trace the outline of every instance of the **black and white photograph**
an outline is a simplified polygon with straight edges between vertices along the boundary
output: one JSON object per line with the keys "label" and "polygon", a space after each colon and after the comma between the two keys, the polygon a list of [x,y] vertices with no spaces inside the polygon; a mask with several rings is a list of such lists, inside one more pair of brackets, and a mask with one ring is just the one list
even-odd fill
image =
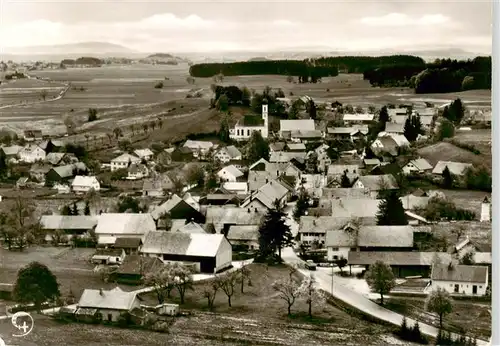
{"label": "black and white photograph", "polygon": [[105,345],[209,345],[407,345],[483,346],[500,344],[500,335],[495,329],[498,297],[497,235],[492,188],[496,136],[492,135],[493,112],[499,112],[495,42],[499,5],[493,1],[401,0],[307,1],[31,0],[0,0],[0,346]]}

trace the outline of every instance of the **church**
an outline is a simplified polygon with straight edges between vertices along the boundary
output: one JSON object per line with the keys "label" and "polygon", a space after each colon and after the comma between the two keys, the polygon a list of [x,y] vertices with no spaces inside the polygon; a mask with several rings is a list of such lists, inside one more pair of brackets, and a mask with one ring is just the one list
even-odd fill
{"label": "church", "polygon": [[262,108],[262,115],[260,118],[259,116],[247,115],[242,120],[238,121],[233,129],[230,129],[230,138],[234,140],[241,141],[249,140],[251,136],[254,131],[259,131],[263,138],[268,138],[268,127],[269,129],[268,120],[268,105],[263,103]]}

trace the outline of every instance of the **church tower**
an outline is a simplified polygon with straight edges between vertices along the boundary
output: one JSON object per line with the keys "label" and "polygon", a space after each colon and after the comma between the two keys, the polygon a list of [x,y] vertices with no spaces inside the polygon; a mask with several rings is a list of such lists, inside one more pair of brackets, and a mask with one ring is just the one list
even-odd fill
{"label": "church tower", "polygon": [[480,221],[483,222],[491,222],[491,203],[489,198],[487,197],[489,196],[485,196],[484,200],[482,201],[481,208],[481,216]]}
{"label": "church tower", "polygon": [[268,122],[268,106],[267,104],[263,104],[262,107],[262,118],[264,122],[263,129],[261,133],[263,138],[268,138],[269,127]]}

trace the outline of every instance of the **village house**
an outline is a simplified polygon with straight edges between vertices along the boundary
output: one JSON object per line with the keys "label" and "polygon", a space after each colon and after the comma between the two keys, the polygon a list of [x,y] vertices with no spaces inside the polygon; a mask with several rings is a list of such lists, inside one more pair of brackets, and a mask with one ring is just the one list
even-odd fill
{"label": "village house", "polygon": [[322,198],[331,200],[344,198],[347,199],[367,199],[371,198],[369,192],[364,189],[356,188],[322,188]]}
{"label": "village house", "polygon": [[244,175],[244,173],[242,172],[234,166],[230,164],[230,166],[225,167],[218,171],[217,175],[222,182],[236,182],[242,179]]}
{"label": "village house", "polygon": [[473,165],[469,163],[454,162],[448,161],[440,161],[439,160],[432,171],[432,174],[437,175],[442,175],[442,174],[446,167],[447,167],[451,174],[455,175],[456,176],[463,176],[467,170],[468,169],[473,167]]}
{"label": "village house", "polygon": [[352,218],[336,218],[329,216],[301,216],[300,219],[298,232],[299,240],[301,244],[310,245],[317,243],[323,245],[325,244],[326,236],[328,231],[340,229],[350,222]]}
{"label": "village house", "polygon": [[230,129],[230,138],[237,141],[246,140],[250,139],[252,133],[256,131],[260,133],[263,138],[268,138],[269,134],[268,113],[268,105],[263,103],[262,108],[262,113],[261,117],[257,116],[249,115],[244,116],[243,121],[239,120],[236,124],[234,128]]}
{"label": "village house", "polygon": [[398,278],[403,278],[411,276],[421,276],[424,278],[429,278],[431,273],[431,268],[434,262],[439,261],[443,263],[449,263],[451,260],[451,255],[447,253],[439,252],[398,251],[350,251],[347,259],[349,266],[363,266],[367,269],[379,260],[390,266],[394,274]]}
{"label": "village house", "polygon": [[144,178],[148,176],[149,174],[149,170],[146,165],[142,164],[135,164],[135,163],[130,165],[127,169],[127,175],[126,179],[129,180],[139,180]]}
{"label": "village house", "polygon": [[113,249],[116,249],[123,250],[126,255],[135,254],[137,254],[139,249],[142,245],[142,239],[140,238],[136,238],[118,237],[115,242],[112,246]]}
{"label": "village house", "polygon": [[376,197],[379,191],[384,190],[394,190],[399,188],[396,180],[394,176],[390,174],[384,175],[371,175],[359,176],[352,186],[354,188],[358,188],[367,189],[370,193],[373,198],[377,198]]}
{"label": "village house", "polygon": [[288,186],[284,183],[277,180],[271,180],[249,196],[247,198],[241,205],[241,208],[257,209],[265,213],[269,210],[274,208],[276,203],[283,207],[285,207],[290,197],[293,190]]}
{"label": "village house", "polygon": [[301,143],[287,143],[285,149],[289,152],[295,152],[304,153],[306,152],[306,148],[305,144]]}
{"label": "village house", "polygon": [[38,163],[36,163],[31,166],[30,171],[30,177],[34,180],[38,182],[43,182],[45,181],[45,177],[46,175],[52,168],[50,165]]}
{"label": "village house", "polygon": [[407,108],[403,107],[399,108],[389,108],[388,110],[388,114],[391,120],[395,119],[394,118],[394,117],[401,116],[407,116],[408,112]]}
{"label": "village house", "polygon": [[150,214],[122,213],[102,213],[99,218],[95,231],[98,238],[98,244],[101,246],[111,246],[115,244],[117,238],[138,238],[142,239],[146,233],[156,230],[155,222],[153,218]]}
{"label": "village house", "polygon": [[77,319],[82,321],[91,322],[96,318],[98,314],[101,316],[103,321],[113,322],[117,322],[122,314],[125,312],[129,312],[136,308],[140,308],[141,300],[137,293],[133,292],[127,292],[123,291],[118,287],[108,291],[101,289],[85,289],[77,305],[76,316]]}
{"label": "village house", "polygon": [[433,167],[428,161],[422,158],[420,158],[413,160],[409,161],[406,165],[404,165],[402,169],[403,173],[407,174],[416,174],[429,173],[432,171]]}
{"label": "village house", "polygon": [[273,142],[269,144],[270,152],[284,151],[286,144],[285,142]]}
{"label": "village house", "polygon": [[327,168],[332,162],[328,154],[329,145],[323,144],[319,146],[315,149],[315,150],[308,153],[306,157],[306,159],[314,152],[317,156],[318,167],[317,167],[319,172],[324,172],[328,169]]}
{"label": "village house", "polygon": [[233,251],[238,251],[259,250],[259,225],[234,225],[229,227],[229,230],[226,238],[227,238],[232,246]]}
{"label": "village house", "polygon": [[24,147],[17,145],[13,145],[9,146],[4,146],[0,147],[0,149],[3,153],[5,156],[6,161],[15,160],[17,160],[19,152],[24,149],[22,148]]}
{"label": "village house", "polygon": [[176,232],[188,234],[207,234],[207,233],[203,226],[198,223],[192,221],[187,223],[185,219],[183,223],[179,222],[182,220],[174,220],[178,222],[173,222],[172,226],[170,230],[172,232]]}
{"label": "village house", "polygon": [[20,161],[28,163],[34,163],[32,162],[42,161],[45,159],[46,155],[45,151],[37,145],[35,144],[29,143],[31,144],[28,144],[22,149],[18,152],[18,156]]}
{"label": "village house", "polygon": [[[291,139],[292,135],[292,132],[297,131],[303,132],[312,131],[316,131],[314,120],[312,119],[297,119],[295,120],[280,120],[280,131],[279,133],[281,138],[286,139]],[[294,132],[295,136],[298,134]]]}
{"label": "village house", "polygon": [[124,169],[128,168],[131,164],[139,164],[141,161],[141,159],[133,155],[126,153],[124,153],[119,156],[111,160],[110,165],[111,163],[111,171],[114,171],[120,169]]}
{"label": "village house", "polygon": [[176,232],[153,231],[146,234],[144,244],[141,249],[141,253],[150,257],[157,257],[161,259],[165,262],[176,262],[194,264],[198,272],[214,274],[229,268],[232,266],[232,250],[231,245],[224,235],[220,234],[209,234],[193,233],[189,234]]}
{"label": "village house", "polygon": [[220,149],[215,153],[214,157],[222,163],[224,164],[229,162],[233,160],[242,160],[243,154],[233,145],[230,146],[224,147]]}
{"label": "village house", "polygon": [[379,136],[388,136],[392,138],[395,142],[399,149],[400,148],[404,147],[408,147],[410,146],[410,142],[408,140],[405,135],[401,134],[397,134],[391,133],[393,134],[386,134],[385,132],[383,133],[379,133]]}
{"label": "village house", "polygon": [[270,155],[269,162],[272,163],[286,163],[290,162],[294,159],[304,160],[307,156],[306,152],[302,151],[303,152],[288,152],[283,151],[279,152],[272,152]]}
{"label": "village house", "polygon": [[55,152],[51,152],[47,154],[45,158],[45,162],[51,165],[56,166],[68,164],[72,164],[78,162],[78,158],[73,154],[69,153]]}
{"label": "village house", "polygon": [[244,196],[248,195],[249,191],[249,186],[248,182],[222,182],[222,187],[230,193],[235,194],[240,196]]}
{"label": "village house", "polygon": [[117,283],[123,284],[134,285],[138,285],[143,284],[145,278],[148,274],[157,272],[165,265],[162,260],[156,257],[141,256],[137,254],[133,254],[131,255],[127,255],[124,260],[115,273],[114,277]]}
{"label": "village house", "polygon": [[335,127],[327,129],[327,135],[329,139],[334,140],[342,140],[354,142],[364,139],[368,132],[368,126],[352,126],[350,127]]}
{"label": "village house", "polygon": [[346,173],[351,183],[351,184],[359,177],[360,173],[360,169],[359,165],[349,165],[333,164],[328,166],[327,175],[328,183],[333,185],[340,186],[342,176]]}
{"label": "village house", "polygon": [[64,148],[65,144],[64,142],[57,140],[49,139],[43,141],[39,143],[39,146],[48,154],[53,152],[57,152]]}
{"label": "village house", "polygon": [[385,128],[384,132],[390,135],[403,135],[404,133],[404,122],[403,124],[387,122]]}
{"label": "village house", "polygon": [[301,142],[306,144],[308,143],[312,143],[320,141],[324,138],[324,133],[320,130],[292,130],[290,133],[290,138],[292,142]]}
{"label": "village house", "polygon": [[173,219],[191,220],[202,223],[205,221],[203,215],[196,209],[187,202],[178,196],[179,195],[174,194],[165,201],[159,205],[153,208],[150,214],[156,223],[157,227],[161,227],[161,220],[164,215],[167,215],[170,219],[175,220]]}
{"label": "village house", "polygon": [[149,161],[153,158],[154,154],[149,148],[144,148],[146,149],[138,149],[134,150],[133,154],[140,159],[145,161]]}
{"label": "village house", "polygon": [[174,185],[171,178],[166,174],[161,175],[156,175],[151,178],[145,179],[143,183],[142,193],[143,197],[163,197],[165,194],[165,190],[170,190],[174,188]]}
{"label": "village house", "polygon": [[374,154],[380,157],[385,154],[394,157],[398,155],[398,145],[396,141],[390,136],[383,136],[381,137],[377,137],[373,142],[370,147]]}
{"label": "village house", "polygon": [[45,234],[45,241],[50,242],[54,241],[52,235],[56,232],[63,231],[69,241],[74,236],[80,237],[86,234],[96,227],[99,218],[98,216],[76,215],[42,215],[40,219],[40,225]]}
{"label": "village house", "polygon": [[365,113],[363,114],[353,114],[345,113],[343,116],[343,120],[346,125],[351,126],[349,125],[359,124],[363,124],[368,125],[372,122],[374,118],[374,114]]}
{"label": "village house", "polygon": [[369,171],[380,164],[381,163],[379,159],[377,158],[371,158],[369,159],[364,159],[363,162],[363,168]]}
{"label": "village house", "polygon": [[100,189],[100,184],[96,177],[94,176],[85,176],[77,175],[74,179],[72,183],[71,182],[72,190],[76,193],[86,193],[90,191],[90,190],[99,191]]}
{"label": "village house", "polygon": [[43,139],[43,137],[42,130],[24,130],[24,139],[29,142],[35,141],[39,141]]}
{"label": "village house", "polygon": [[327,176],[322,174],[302,174],[300,183],[301,187],[308,193],[310,197],[314,198],[318,198],[322,196],[322,189],[327,186]]}
{"label": "village house", "polygon": [[77,175],[81,175],[87,172],[88,170],[86,166],[83,162],[78,162],[78,163],[67,165],[62,166],[54,167],[49,170],[45,176],[45,181],[52,185],[56,183],[64,183],[72,178]]}
{"label": "village house", "polygon": [[332,261],[343,257],[347,259],[350,251],[394,251],[398,252],[405,251],[412,251],[414,247],[414,238],[413,236],[414,230],[412,226],[385,226],[363,225],[359,226],[349,223],[341,229],[333,230],[326,232],[326,244],[328,261]]}
{"label": "village house", "polygon": [[232,206],[207,206],[206,211],[206,226],[211,225],[216,232],[219,233],[227,234],[231,226],[236,225],[244,226],[247,225],[254,225],[259,226],[264,217],[265,213],[257,209],[243,208]]}
{"label": "village house", "polygon": [[200,204],[205,205],[232,205],[239,206],[241,203],[244,196],[239,196],[235,193],[228,192],[226,193],[218,193],[208,194],[204,197],[200,197]]}
{"label": "village house", "polygon": [[441,288],[451,294],[464,295],[475,295],[482,296],[486,295],[488,283],[488,266],[456,265],[449,262],[445,262],[440,264],[435,264],[432,266],[431,283],[431,289]]}
{"label": "village house", "polygon": [[210,150],[214,149],[214,144],[211,142],[205,141],[201,141],[189,140],[189,139],[184,143],[183,147],[189,148],[192,152],[194,157],[199,159],[203,159],[204,158],[209,154]]}
{"label": "village house", "polygon": [[378,212],[380,201],[382,200],[367,197],[363,198],[359,198],[355,199],[347,198],[339,198],[331,200],[332,204],[332,216],[340,218],[346,217],[353,218],[358,218],[363,219],[363,223],[367,225],[374,224],[376,223],[376,215]]}
{"label": "village house", "polygon": [[122,263],[126,257],[126,253],[123,249],[107,248],[97,248],[95,254],[91,258],[91,262],[94,264],[115,265],[118,265]]}

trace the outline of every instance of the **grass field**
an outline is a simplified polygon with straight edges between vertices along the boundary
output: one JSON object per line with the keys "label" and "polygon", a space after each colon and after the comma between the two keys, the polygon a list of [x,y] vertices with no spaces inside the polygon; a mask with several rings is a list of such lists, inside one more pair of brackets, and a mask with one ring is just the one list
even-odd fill
{"label": "grass field", "polygon": [[[483,304],[455,300],[453,303],[453,312],[443,318],[443,322],[444,328],[453,332],[467,331],[467,335],[475,336],[484,340],[489,340],[491,333],[491,316],[489,312],[491,305],[485,303]],[[431,324],[439,328],[439,320],[437,316],[424,310],[425,302],[425,298],[416,298],[412,297],[398,298],[391,297],[388,301],[386,307],[390,309],[404,314],[409,317],[417,318],[420,322]]]}
{"label": "grass field", "polygon": [[430,162],[434,167],[438,161],[450,161],[466,163],[470,163],[476,166],[481,166],[483,165],[491,169],[492,165],[492,158],[491,153],[487,153],[481,152],[481,154],[477,155],[465,149],[460,148],[450,143],[444,142],[440,142],[418,149],[418,154]]}
{"label": "grass field", "polygon": [[[19,105],[25,103],[29,103],[43,100],[42,93],[46,93],[46,99],[48,100],[53,98],[58,95],[60,91],[64,88],[64,84],[60,82],[52,82],[33,79],[21,79],[17,80],[14,80],[10,82],[0,84],[0,107],[10,105]],[[3,115],[1,119],[6,119]]]}

